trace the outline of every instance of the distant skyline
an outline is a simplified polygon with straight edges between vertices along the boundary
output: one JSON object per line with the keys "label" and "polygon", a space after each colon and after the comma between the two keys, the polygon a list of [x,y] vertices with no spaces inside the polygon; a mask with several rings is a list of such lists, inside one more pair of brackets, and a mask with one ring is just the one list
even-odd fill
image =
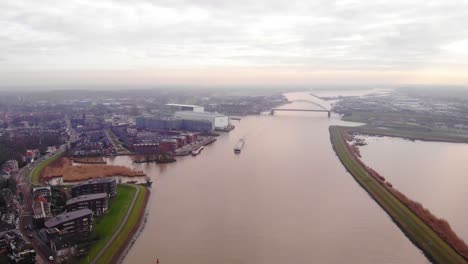
{"label": "distant skyline", "polygon": [[0,8],[0,87],[18,86],[31,87],[142,86],[180,85],[185,86],[255,86],[380,85],[424,84],[441,85],[468,85],[468,1],[352,1],[277,1],[273,0],[237,1],[194,0],[190,1],[153,1],[141,0],[43,1],[1,0]]}

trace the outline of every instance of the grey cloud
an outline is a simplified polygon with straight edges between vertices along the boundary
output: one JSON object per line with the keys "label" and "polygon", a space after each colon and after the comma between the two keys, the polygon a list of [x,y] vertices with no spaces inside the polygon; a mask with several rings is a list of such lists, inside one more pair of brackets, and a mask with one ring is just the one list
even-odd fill
{"label": "grey cloud", "polygon": [[[120,0],[96,1],[33,1],[5,0],[0,3],[0,25],[4,30],[0,34],[0,56],[5,59],[0,67],[22,69],[56,67],[84,68],[96,64],[103,68],[148,67],[166,65],[170,67],[183,67],[214,66],[221,64],[246,66],[291,65],[314,68],[325,67],[332,69],[405,69],[430,63],[436,56],[439,62],[445,58],[443,46],[468,38],[468,4],[463,1],[406,1],[219,1],[212,0],[184,1],[151,1],[147,0],[129,1]],[[27,63],[31,58],[35,63]],[[466,58],[460,63],[467,63]]]}

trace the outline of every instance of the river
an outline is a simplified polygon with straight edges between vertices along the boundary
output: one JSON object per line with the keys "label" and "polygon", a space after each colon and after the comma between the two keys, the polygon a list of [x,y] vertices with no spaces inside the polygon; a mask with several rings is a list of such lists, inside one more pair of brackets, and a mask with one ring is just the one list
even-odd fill
{"label": "river", "polygon": [[[235,123],[236,129],[219,137],[217,142],[205,148],[199,156],[179,157],[176,163],[162,165],[152,164],[131,164],[127,156],[115,157],[110,160],[110,164],[122,164],[144,170],[154,181],[150,200],[148,221],[144,230],[125,259],[125,263],[156,263],[157,257],[161,264],[169,263],[213,264],[230,263],[237,264],[312,263],[428,263],[423,254],[410,242],[385,213],[354,180],[345,170],[333,151],[329,138],[328,127],[333,124],[350,124],[341,121],[336,117],[328,118],[326,113],[278,112],[273,116],[249,116]],[[240,155],[233,154],[233,147],[240,138],[245,138],[246,143]],[[289,93],[288,98],[305,98],[309,94]]]}
{"label": "river", "polygon": [[359,147],[365,163],[377,170],[383,176],[396,188],[412,199],[421,203],[438,217],[446,219],[450,224],[452,228],[463,240],[468,241],[468,197],[466,193],[468,185],[468,144],[436,142],[411,141],[398,138],[382,137],[366,137],[367,146]]}

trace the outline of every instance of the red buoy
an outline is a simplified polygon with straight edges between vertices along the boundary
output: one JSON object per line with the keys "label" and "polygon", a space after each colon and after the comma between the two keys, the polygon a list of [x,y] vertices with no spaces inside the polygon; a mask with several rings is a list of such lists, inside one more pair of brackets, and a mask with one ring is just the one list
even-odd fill
{"label": "red buoy", "polygon": [[157,258],[156,263],[159,264],[160,262],[159,263],[159,258]]}

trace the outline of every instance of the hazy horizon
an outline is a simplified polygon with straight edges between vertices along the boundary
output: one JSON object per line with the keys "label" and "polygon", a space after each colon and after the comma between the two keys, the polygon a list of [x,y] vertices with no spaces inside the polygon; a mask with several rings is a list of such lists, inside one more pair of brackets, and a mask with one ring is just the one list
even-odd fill
{"label": "hazy horizon", "polygon": [[116,0],[94,1],[29,1],[7,0],[1,2],[0,25],[0,88],[26,87],[111,87],[115,86],[142,87],[183,86],[218,87],[281,87],[351,85],[383,85],[390,86],[413,85],[468,85],[468,27],[468,3],[464,1],[447,2],[443,1],[391,1],[387,3],[370,1],[254,1],[219,2],[207,0],[195,1],[120,1]]}

